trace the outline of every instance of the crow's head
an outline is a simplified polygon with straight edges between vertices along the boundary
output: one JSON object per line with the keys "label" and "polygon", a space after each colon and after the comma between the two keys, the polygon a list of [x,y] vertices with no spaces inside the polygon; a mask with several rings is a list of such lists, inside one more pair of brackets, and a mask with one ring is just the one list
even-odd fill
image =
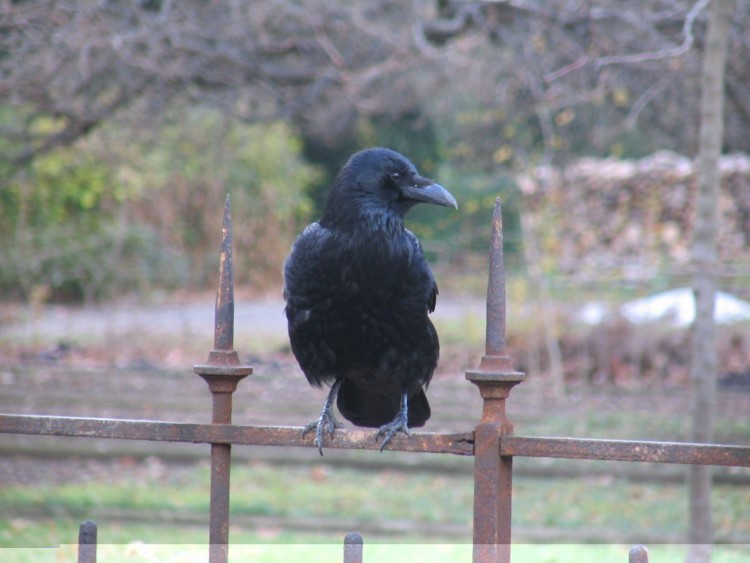
{"label": "crow's head", "polygon": [[386,148],[371,148],[359,152],[353,155],[338,175],[329,194],[322,222],[327,223],[361,220],[369,215],[385,213],[401,217],[413,206],[418,203],[428,203],[457,208],[456,200],[446,189],[429,179],[421,177],[413,164],[403,155]]}

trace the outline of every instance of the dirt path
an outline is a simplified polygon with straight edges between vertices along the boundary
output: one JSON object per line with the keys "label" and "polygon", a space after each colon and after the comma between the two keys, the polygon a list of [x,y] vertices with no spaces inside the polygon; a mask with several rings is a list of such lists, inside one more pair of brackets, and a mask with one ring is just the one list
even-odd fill
{"label": "dirt path", "polygon": [[[214,304],[210,296],[200,299],[192,299],[186,302],[171,302],[159,304],[146,304],[123,301],[118,303],[86,307],[64,306],[46,306],[35,310],[30,307],[19,306],[11,310],[7,305],[6,322],[0,325],[0,336],[24,339],[42,335],[49,339],[65,338],[77,334],[110,332],[114,334],[126,333],[135,330],[144,330],[157,334],[180,330],[199,333],[212,329]],[[256,331],[273,336],[286,336],[286,321],[283,301],[280,297],[249,300],[238,300],[235,306],[235,323],[238,328],[249,327]],[[458,299],[441,299],[432,317],[439,320],[460,319],[467,315],[484,315],[484,301],[478,298],[465,297]]]}

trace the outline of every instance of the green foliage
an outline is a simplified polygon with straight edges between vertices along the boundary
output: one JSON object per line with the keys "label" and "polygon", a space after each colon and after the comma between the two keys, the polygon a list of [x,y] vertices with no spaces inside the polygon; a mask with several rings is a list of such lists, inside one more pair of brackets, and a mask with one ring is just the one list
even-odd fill
{"label": "green foliage", "polygon": [[496,198],[500,198],[503,206],[505,253],[510,268],[520,259],[521,247],[520,223],[518,218],[520,195],[511,177],[501,174],[486,174],[446,164],[437,167],[433,178],[454,194],[459,206],[457,211],[429,206],[417,206],[406,219],[410,227],[422,240],[428,259],[436,263],[448,260],[452,265],[468,267],[474,260],[486,261],[492,213]]}
{"label": "green foliage", "polygon": [[358,141],[361,148],[376,146],[381,146],[393,149],[403,153],[412,160],[423,175],[430,177],[436,173],[441,148],[432,120],[422,113],[415,111],[413,113],[400,116],[397,120],[389,116],[379,116],[360,120],[358,131]]}
{"label": "green foliage", "polygon": [[28,297],[35,291],[44,298],[88,301],[126,292],[182,286],[201,288],[214,283],[221,217],[225,194],[232,194],[235,242],[240,259],[236,261],[237,282],[250,282],[261,288],[280,281],[281,262],[301,224],[308,219],[312,204],[306,192],[320,174],[301,157],[301,142],[286,125],[279,122],[249,125],[225,120],[219,112],[194,107],[153,131],[106,127],[73,146],[38,157],[0,190],[0,287],[6,295]]}
{"label": "green foliage", "polygon": [[[537,134],[518,117],[511,119],[501,111],[482,110],[472,99],[454,102],[460,110],[455,118],[438,119],[423,108],[398,117],[379,115],[361,119],[356,135],[349,145],[327,150],[307,148],[289,126],[280,121],[246,124],[206,106],[169,107],[160,120],[143,129],[115,123],[106,124],[73,146],[38,157],[0,192],[0,237],[5,249],[0,256],[4,268],[0,284],[8,295],[27,295],[40,286],[53,298],[96,299],[127,291],[144,291],[155,286],[201,288],[215,284],[218,235],[225,195],[232,194],[237,282],[262,290],[281,285],[281,264],[294,238],[305,223],[319,215],[332,177],[342,164],[338,161],[364,146],[389,146],[410,156],[423,174],[446,186],[459,201],[459,211],[419,206],[408,216],[408,226],[422,238],[428,257],[437,268],[472,268],[485,258],[491,211],[496,196],[503,199],[506,252],[510,268],[520,252],[518,191],[505,171],[516,159],[514,145],[521,136]],[[475,152],[480,142],[496,144],[492,161],[484,164]],[[52,130],[59,126],[54,119],[37,119],[35,129]],[[319,164],[311,165],[303,154],[311,154]],[[13,119],[7,112],[0,121]]]}
{"label": "green foliage", "polygon": [[111,297],[117,293],[148,290],[154,287],[174,288],[184,276],[185,263],[160,241],[152,229],[144,225],[127,225],[102,222],[97,217],[79,216],[78,220],[43,227],[5,248],[0,260],[0,287],[29,299],[35,291],[38,298],[71,301],[92,301]]}
{"label": "green foliage", "polygon": [[92,155],[69,149],[55,152],[37,159],[5,189],[0,192],[3,204],[0,210],[0,224],[6,233],[15,228],[21,229],[25,228],[38,229],[75,220],[85,215],[98,216],[108,187],[112,184],[111,172],[105,164],[94,159]]}
{"label": "green foliage", "polygon": [[130,265],[132,260],[152,260],[143,251],[151,246],[147,235],[138,229],[115,224],[115,211],[121,202],[112,188],[113,174],[112,168],[88,152],[71,148],[54,152],[36,159],[0,193],[0,237],[3,250],[0,256],[0,286],[7,294],[28,296],[36,287],[44,287],[44,293],[50,297],[79,300],[111,295],[111,284],[122,268],[125,273],[126,286],[136,282],[132,278],[133,270],[122,267]]}
{"label": "green foliage", "polygon": [[130,172],[149,188],[133,202],[133,213],[140,221],[154,226],[161,238],[185,256],[189,265],[188,285],[204,287],[215,282],[217,245],[224,199],[228,193],[232,199],[235,252],[242,258],[235,261],[236,280],[262,289],[279,283],[282,261],[302,224],[309,219],[312,207],[308,192],[319,176],[319,170],[303,160],[301,143],[288,126],[280,122],[249,124],[226,120],[219,112],[198,108],[185,111],[180,119],[164,125],[156,142],[142,147],[137,159],[141,168]]}

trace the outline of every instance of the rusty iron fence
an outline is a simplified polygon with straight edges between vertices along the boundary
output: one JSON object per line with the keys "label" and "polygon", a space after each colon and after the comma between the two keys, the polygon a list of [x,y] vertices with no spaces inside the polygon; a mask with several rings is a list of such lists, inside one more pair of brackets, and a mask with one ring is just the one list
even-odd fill
{"label": "rusty iron fence", "polygon": [[[460,433],[420,433],[393,437],[388,450],[474,457],[473,559],[476,563],[509,562],[511,557],[511,518],[513,459],[517,457],[534,457],[750,467],[750,447],[709,444],[514,436],[512,424],[506,416],[506,402],[513,387],[524,381],[525,375],[515,370],[506,352],[506,308],[501,204],[497,200],[493,212],[489,259],[489,275],[487,296],[486,351],[477,369],[466,372],[466,379],[477,386],[483,401],[481,418],[473,430]],[[241,363],[233,347],[234,311],[231,212],[227,196],[222,231],[219,284],[216,301],[214,344],[206,362],[194,366],[194,372],[207,382],[213,401],[211,423],[201,424],[140,420],[0,414],[0,433],[196,443],[211,444],[211,464],[209,558],[212,563],[228,561],[230,474],[231,450],[233,445],[297,447],[314,447],[312,434],[304,438],[298,427],[243,426],[232,424],[232,395],[242,379],[252,373],[252,368]],[[326,448],[379,450],[372,430],[338,429]],[[96,562],[96,524],[84,521],[79,530],[79,562]],[[362,562],[362,538],[357,534],[348,534],[344,542],[344,562]],[[641,545],[630,549],[630,562],[644,563],[648,561],[648,551]]]}

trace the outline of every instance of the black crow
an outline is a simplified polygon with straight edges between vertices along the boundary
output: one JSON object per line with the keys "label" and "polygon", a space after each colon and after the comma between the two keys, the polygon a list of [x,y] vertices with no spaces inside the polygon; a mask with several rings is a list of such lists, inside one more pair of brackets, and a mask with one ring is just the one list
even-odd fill
{"label": "black crow", "polygon": [[334,180],[321,220],[305,228],[296,240],[284,265],[286,312],[291,347],[309,383],[314,386],[333,384],[318,420],[307,425],[302,433],[316,430],[315,442],[321,454],[324,434],[331,436],[339,424],[331,410],[335,399],[341,414],[357,426],[379,427],[376,438],[384,436],[381,451],[397,431],[409,434],[408,427],[421,427],[430,418],[430,408],[424,390],[432,377],[439,355],[438,335],[428,316],[435,308],[438,289],[417,237],[404,227],[404,214],[415,204],[422,202],[457,208],[456,200],[448,191],[431,180],[421,177],[412,163],[399,153],[385,148],[372,148],[354,154]]}

